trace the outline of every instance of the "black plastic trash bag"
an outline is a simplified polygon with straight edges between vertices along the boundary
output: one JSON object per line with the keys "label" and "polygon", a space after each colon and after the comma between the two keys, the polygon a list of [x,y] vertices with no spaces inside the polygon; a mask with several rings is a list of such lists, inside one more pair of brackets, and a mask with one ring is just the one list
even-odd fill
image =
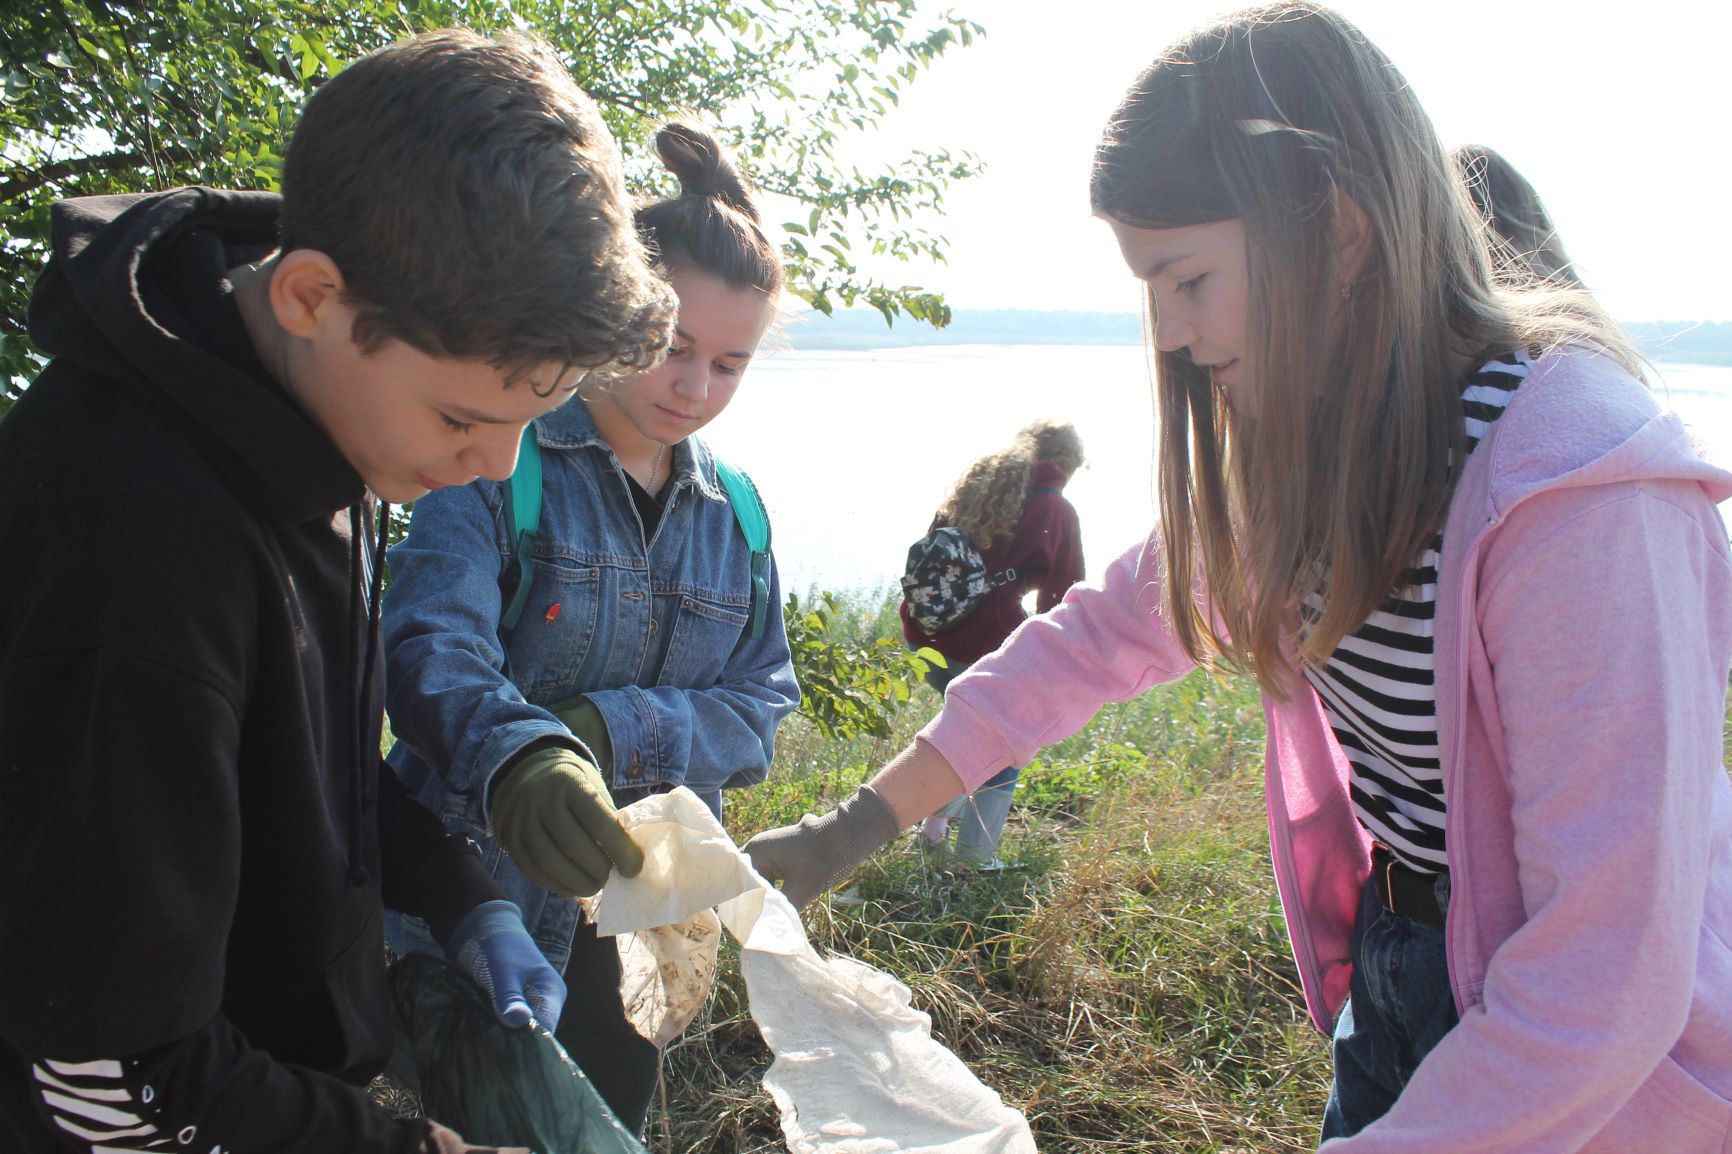
{"label": "black plastic trash bag", "polygon": [[447,962],[427,955],[411,954],[398,961],[391,971],[391,997],[417,1071],[423,1114],[453,1128],[472,1143],[527,1146],[537,1154],[645,1154],[644,1148],[619,1121],[549,1031],[541,1026],[511,1029],[498,1022],[480,989]]}

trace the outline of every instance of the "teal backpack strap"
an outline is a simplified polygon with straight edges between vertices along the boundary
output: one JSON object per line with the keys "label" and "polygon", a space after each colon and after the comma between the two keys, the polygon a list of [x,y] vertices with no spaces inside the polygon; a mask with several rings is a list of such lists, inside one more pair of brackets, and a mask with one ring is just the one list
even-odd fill
{"label": "teal backpack strap", "polygon": [[770,525],[761,498],[754,484],[744,471],[720,459],[714,458],[718,477],[727,494],[743,536],[751,552],[751,637],[755,640],[762,637],[768,608],[769,590],[768,582],[769,564]]}
{"label": "teal backpack strap", "polygon": [[512,545],[516,576],[515,588],[501,618],[501,632],[508,633],[515,628],[525,606],[531,585],[531,547],[539,526],[542,492],[542,463],[534,426],[532,422],[525,426],[516,467],[506,485],[504,509],[508,542]]}

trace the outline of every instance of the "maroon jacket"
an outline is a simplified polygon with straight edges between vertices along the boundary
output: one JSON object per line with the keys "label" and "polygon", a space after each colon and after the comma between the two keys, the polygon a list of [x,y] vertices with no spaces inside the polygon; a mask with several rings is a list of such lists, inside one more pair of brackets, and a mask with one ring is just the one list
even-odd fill
{"label": "maroon jacket", "polygon": [[[1013,568],[1016,578],[991,590],[984,601],[960,623],[937,634],[927,634],[911,620],[906,600],[900,607],[904,638],[912,646],[932,646],[953,663],[970,663],[997,649],[1026,616],[1021,603],[1028,590],[1038,589],[1036,610],[1042,613],[1058,604],[1069,587],[1084,576],[1084,565],[1077,512],[1060,492],[1068,479],[1056,464],[1038,460],[1033,467],[1022,513],[1012,534],[982,552],[987,571],[995,577]],[[944,523],[935,519],[932,529]]]}

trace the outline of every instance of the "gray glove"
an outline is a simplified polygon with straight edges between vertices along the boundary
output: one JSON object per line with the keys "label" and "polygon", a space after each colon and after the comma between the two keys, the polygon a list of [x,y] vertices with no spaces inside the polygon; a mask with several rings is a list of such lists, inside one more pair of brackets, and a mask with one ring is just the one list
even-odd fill
{"label": "gray glove", "polygon": [[851,873],[871,855],[897,837],[901,827],[890,805],[868,785],[862,785],[854,795],[822,818],[808,814],[796,824],[761,832],[743,846],[759,874],[771,882],[781,882],[782,892],[799,909]]}

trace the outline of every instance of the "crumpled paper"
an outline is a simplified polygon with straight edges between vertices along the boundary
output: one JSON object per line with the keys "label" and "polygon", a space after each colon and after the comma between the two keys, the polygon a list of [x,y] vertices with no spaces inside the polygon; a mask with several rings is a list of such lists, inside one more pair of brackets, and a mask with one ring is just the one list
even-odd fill
{"label": "crumpled paper", "polygon": [[705,910],[682,922],[623,934],[617,938],[622,972],[621,989],[626,1016],[640,1035],[662,1049],[679,1037],[707,1002],[713,984],[722,929],[715,911]]}
{"label": "crumpled paper", "polygon": [[621,811],[622,821],[645,852],[645,867],[635,879],[613,874],[590,910],[601,935],[633,935],[621,948],[622,966],[629,960],[626,1001],[643,1009],[645,1037],[676,1036],[707,998],[717,943],[704,916],[715,918],[740,943],[749,1007],[775,1057],[764,1082],[780,1110],[783,1132],[791,1154],[1033,1154],[1035,1146],[1025,1119],[979,1081],[953,1053],[931,1037],[929,1016],[911,1008],[909,988],[890,976],[850,958],[818,955],[807,939],[797,912],[781,892],[762,879],[697,796],[682,788],[641,800]]}

